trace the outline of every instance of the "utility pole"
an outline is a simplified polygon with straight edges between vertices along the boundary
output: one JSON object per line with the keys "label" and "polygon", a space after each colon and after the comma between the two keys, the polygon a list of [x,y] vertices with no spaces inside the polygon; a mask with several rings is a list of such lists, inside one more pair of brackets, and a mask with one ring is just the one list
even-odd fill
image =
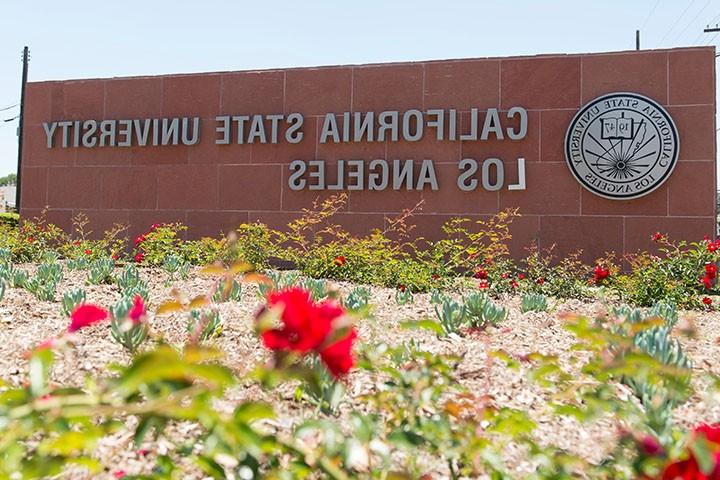
{"label": "utility pole", "polygon": [[20,212],[21,186],[22,164],[23,133],[24,119],[25,93],[28,73],[29,55],[29,49],[26,45],[23,50],[22,63],[23,63],[21,89],[21,94],[18,133],[18,153],[16,187],[16,195],[15,206],[18,213]]}
{"label": "utility pole", "polygon": [[640,50],[640,30],[636,30],[636,50]]}
{"label": "utility pole", "polygon": [[715,33],[720,32],[720,27],[717,23],[715,27],[710,27],[709,25],[702,31],[705,33]]}

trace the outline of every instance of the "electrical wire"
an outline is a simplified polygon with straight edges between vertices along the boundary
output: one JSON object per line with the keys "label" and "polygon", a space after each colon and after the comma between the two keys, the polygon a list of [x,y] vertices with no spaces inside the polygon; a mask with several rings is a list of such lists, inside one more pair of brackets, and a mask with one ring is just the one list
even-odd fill
{"label": "electrical wire", "polygon": [[19,106],[19,103],[15,103],[17,104],[12,105],[2,108],[0,108],[0,111],[4,111],[9,110],[18,106]]}
{"label": "electrical wire", "polygon": [[689,4],[671,27],[662,38],[659,43],[660,47],[662,45],[665,40],[675,28],[683,18],[688,11],[695,2],[697,0],[691,0]]}
{"label": "electrical wire", "polygon": [[657,0],[654,6],[650,11],[648,15],[639,30],[643,30],[654,13],[660,3],[661,0]]}
{"label": "electrical wire", "polygon": [[708,0],[705,5],[701,8],[693,18],[685,27],[675,38],[672,43],[676,43],[682,36],[687,30],[690,26],[694,24],[695,22],[710,4],[712,0]]}

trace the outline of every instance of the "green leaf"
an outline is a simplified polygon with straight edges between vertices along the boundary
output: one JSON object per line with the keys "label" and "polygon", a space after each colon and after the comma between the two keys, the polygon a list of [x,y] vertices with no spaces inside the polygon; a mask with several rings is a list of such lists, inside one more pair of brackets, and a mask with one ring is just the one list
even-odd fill
{"label": "green leaf", "polygon": [[704,438],[696,438],[690,445],[689,447],[695,458],[702,473],[708,475],[712,472],[715,467],[714,455],[708,441]]}
{"label": "green leaf", "polygon": [[401,323],[400,326],[401,328],[410,330],[419,329],[431,331],[439,335],[445,335],[441,325],[437,322],[428,318],[423,320],[413,321],[406,321]]}
{"label": "green leaf", "polygon": [[46,393],[47,387],[47,383],[49,371],[54,359],[53,352],[49,349],[42,349],[33,352],[29,363],[29,369],[30,389],[33,396],[38,397]]}

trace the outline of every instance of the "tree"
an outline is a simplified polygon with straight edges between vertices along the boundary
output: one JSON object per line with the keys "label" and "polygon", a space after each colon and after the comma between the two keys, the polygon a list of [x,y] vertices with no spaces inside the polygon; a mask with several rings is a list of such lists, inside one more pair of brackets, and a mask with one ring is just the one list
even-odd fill
{"label": "tree", "polygon": [[15,173],[12,173],[0,178],[0,186],[16,185],[16,183],[17,177]]}

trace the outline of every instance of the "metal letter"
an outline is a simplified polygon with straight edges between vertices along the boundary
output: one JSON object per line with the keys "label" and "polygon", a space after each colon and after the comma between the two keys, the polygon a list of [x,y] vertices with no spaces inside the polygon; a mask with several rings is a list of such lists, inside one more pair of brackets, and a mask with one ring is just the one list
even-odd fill
{"label": "metal letter", "polygon": [[[495,158],[487,158],[482,165],[482,182],[483,188],[489,191],[496,191],[501,189],[504,183],[504,166],[502,160]],[[495,165],[497,173],[496,182],[493,184],[490,183],[490,166]]]}
{"label": "metal letter", "polygon": [[55,131],[57,127],[57,122],[48,123],[46,122],[42,124],[45,131],[47,139],[47,148],[52,148],[53,146],[53,136]]}
{"label": "metal letter", "polygon": [[295,160],[290,163],[289,168],[292,173],[290,175],[288,179],[288,184],[290,189],[295,191],[302,190],[305,186],[306,180],[300,177],[306,172],[306,163],[300,160]]}
{"label": "metal letter", "polygon": [[[474,191],[478,185],[478,180],[472,177],[476,174],[478,167],[477,160],[467,158],[461,160],[458,165],[459,169],[463,172],[457,177],[457,185],[460,190],[465,191]],[[469,183],[466,181],[469,179]]]}
{"label": "metal letter", "polygon": [[508,186],[508,190],[525,190],[526,188],[525,163],[525,159],[521,157],[518,160],[518,181],[516,184],[512,184]]}

